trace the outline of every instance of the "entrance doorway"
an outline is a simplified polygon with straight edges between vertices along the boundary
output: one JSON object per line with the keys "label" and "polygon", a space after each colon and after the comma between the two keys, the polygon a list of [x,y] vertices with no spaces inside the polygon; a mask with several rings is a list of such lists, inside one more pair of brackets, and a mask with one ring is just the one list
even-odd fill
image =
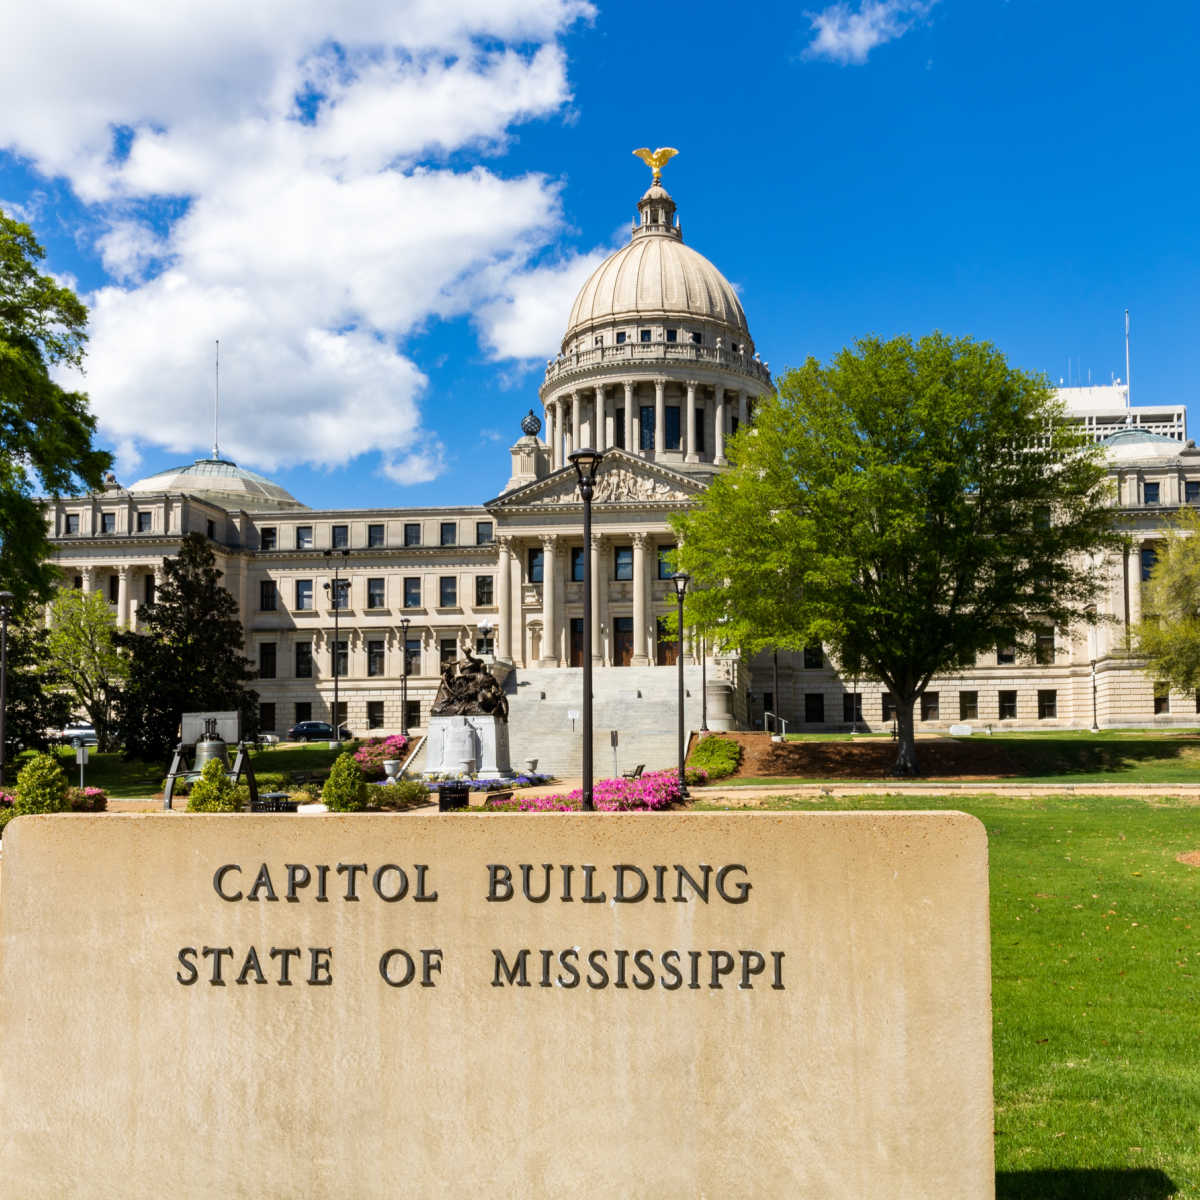
{"label": "entrance doorway", "polygon": [[614,617],[613,622],[613,653],[612,660],[614,666],[631,666],[633,654],[633,617]]}
{"label": "entrance doorway", "polygon": [[659,617],[657,621],[656,636],[656,660],[658,666],[672,666],[676,664],[678,656],[679,646],[678,640],[669,635],[666,618]]}
{"label": "entrance doorway", "polygon": [[570,666],[575,667],[583,667],[583,618],[570,618]]}

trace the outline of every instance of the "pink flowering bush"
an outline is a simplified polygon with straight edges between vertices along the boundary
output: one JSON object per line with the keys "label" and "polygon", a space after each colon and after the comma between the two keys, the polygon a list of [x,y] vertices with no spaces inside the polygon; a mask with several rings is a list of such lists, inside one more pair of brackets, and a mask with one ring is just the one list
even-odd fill
{"label": "pink flowering bush", "polygon": [[383,738],[369,738],[362,743],[354,754],[354,758],[367,779],[382,779],[385,775],[383,765],[384,761],[395,759],[403,760],[410,740],[404,735],[398,734]]}
{"label": "pink flowering bush", "polygon": [[14,794],[0,790],[0,808],[11,808],[14,800]]}
{"label": "pink flowering bush", "polygon": [[[599,780],[593,785],[593,800],[597,811],[656,811],[668,808],[680,799],[678,773],[671,771],[646,773],[636,780],[620,778]],[[491,811],[531,812],[577,811],[582,804],[582,791],[577,789],[569,794],[528,797],[516,796],[511,800],[490,805]]]}
{"label": "pink flowering bush", "polygon": [[84,788],[72,787],[68,789],[67,796],[70,810],[74,812],[105,812],[107,807],[107,796],[103,789],[89,786]]}

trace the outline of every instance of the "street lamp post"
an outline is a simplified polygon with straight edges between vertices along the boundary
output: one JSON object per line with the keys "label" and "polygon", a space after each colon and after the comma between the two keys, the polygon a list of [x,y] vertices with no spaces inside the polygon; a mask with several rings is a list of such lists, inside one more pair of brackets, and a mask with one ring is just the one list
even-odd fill
{"label": "street lamp post", "polygon": [[[339,704],[340,613],[342,596],[340,586],[339,563],[334,550],[324,550],[324,556],[332,560],[334,575],[332,586],[326,581],[325,588],[330,591],[334,617],[334,640],[332,660],[334,691],[332,721],[335,745],[340,749],[341,727]],[[338,552],[343,560],[349,555],[349,549],[342,549]]]}
{"label": "street lamp post", "polygon": [[685,734],[683,636],[684,624],[684,599],[690,577],[686,572],[677,572],[670,577],[676,592],[678,604],[678,640],[677,655],[678,677],[678,773],[680,794],[681,798],[688,796],[685,773]]}
{"label": "street lamp post", "polygon": [[[578,485],[583,504],[583,627],[582,666],[583,771],[581,807],[583,811],[594,811],[593,782],[592,613],[591,596],[591,507],[595,477],[604,453],[590,448],[583,448],[569,454],[568,458],[576,470]],[[552,587],[552,581],[547,580],[544,587]]]}
{"label": "street lamp post", "polygon": [[7,681],[7,634],[8,622],[11,615],[11,604],[14,598],[13,594],[7,591],[0,591],[0,786],[4,785],[5,745],[6,687]]}
{"label": "street lamp post", "polygon": [[1097,717],[1097,686],[1096,661],[1093,657],[1090,662],[1090,672],[1092,699],[1092,717],[1091,732],[1099,732],[1099,727]]}
{"label": "street lamp post", "polygon": [[401,681],[402,703],[402,733],[406,738],[408,734],[407,689],[408,667],[409,663],[407,646],[408,642],[407,635],[411,619],[407,616],[403,616],[399,621],[402,632],[402,672]]}
{"label": "street lamp post", "polygon": [[701,726],[701,732],[708,732],[707,715],[706,665],[706,642],[702,635],[699,640],[701,668],[702,715]]}

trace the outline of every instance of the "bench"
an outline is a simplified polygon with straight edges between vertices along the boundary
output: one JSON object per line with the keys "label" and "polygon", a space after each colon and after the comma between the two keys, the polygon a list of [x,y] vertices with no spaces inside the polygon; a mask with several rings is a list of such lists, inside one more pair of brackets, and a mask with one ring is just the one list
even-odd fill
{"label": "bench", "polygon": [[644,770],[645,764],[643,763],[635,766],[632,770],[622,773],[623,778],[631,780],[635,780],[640,778]]}
{"label": "bench", "polygon": [[250,811],[257,813],[297,813],[297,802],[289,799],[289,794],[285,792],[269,792],[267,793],[259,793],[257,802],[251,802]]}

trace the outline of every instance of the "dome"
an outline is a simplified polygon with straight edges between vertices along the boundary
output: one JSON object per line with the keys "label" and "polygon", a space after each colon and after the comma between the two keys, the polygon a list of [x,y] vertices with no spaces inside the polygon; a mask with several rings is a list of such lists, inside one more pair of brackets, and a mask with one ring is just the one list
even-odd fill
{"label": "dome", "polygon": [[302,509],[306,507],[279,485],[228,460],[218,458],[198,459],[190,465],[176,467],[163,471],[132,484],[128,490],[131,494],[146,493],[188,493],[210,500],[228,509],[262,510],[285,509]]}
{"label": "dome", "polygon": [[1100,444],[1105,448],[1109,461],[1134,461],[1152,459],[1175,459],[1187,448],[1178,440],[1147,430],[1129,426],[1100,440]]}

